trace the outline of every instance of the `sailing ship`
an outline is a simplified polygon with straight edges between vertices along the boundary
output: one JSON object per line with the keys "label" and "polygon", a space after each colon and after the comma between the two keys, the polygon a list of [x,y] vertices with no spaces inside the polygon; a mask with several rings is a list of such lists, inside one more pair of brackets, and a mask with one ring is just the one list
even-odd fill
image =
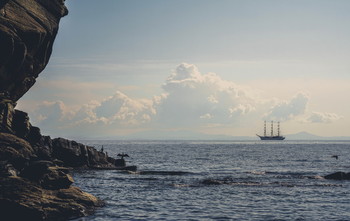
{"label": "sailing ship", "polygon": [[280,135],[280,122],[278,122],[278,128],[277,135],[274,135],[273,129],[273,125],[274,125],[273,121],[271,121],[271,134],[269,135],[267,135],[266,130],[266,121],[264,121],[264,135],[262,136],[257,134],[258,137],[262,140],[284,140],[285,138],[285,137]]}

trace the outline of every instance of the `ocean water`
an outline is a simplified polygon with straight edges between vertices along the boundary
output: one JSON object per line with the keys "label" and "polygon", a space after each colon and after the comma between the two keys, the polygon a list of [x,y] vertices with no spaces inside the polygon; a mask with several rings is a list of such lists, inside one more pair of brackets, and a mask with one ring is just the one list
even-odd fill
{"label": "ocean water", "polygon": [[[138,172],[132,173],[109,170],[83,170],[74,172],[75,185],[105,201],[107,206],[98,209],[94,215],[77,219],[82,221],[101,220],[258,220],[350,220],[350,181],[340,181],[326,180],[321,177],[337,171],[350,172],[350,141],[302,141],[298,142],[284,141],[244,141],[240,142],[216,141],[83,141],[83,143],[95,146],[98,150],[102,145],[111,157],[117,157],[117,153],[127,153],[131,157],[127,159],[127,165],[138,165]],[[339,159],[332,158],[331,155],[339,155]]]}

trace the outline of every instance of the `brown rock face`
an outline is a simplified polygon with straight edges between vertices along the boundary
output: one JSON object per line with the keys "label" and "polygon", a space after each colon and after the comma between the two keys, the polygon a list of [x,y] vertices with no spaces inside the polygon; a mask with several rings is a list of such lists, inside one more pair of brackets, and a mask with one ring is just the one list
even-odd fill
{"label": "brown rock face", "polygon": [[82,192],[79,188],[71,186],[70,188],[54,190],[44,189],[39,185],[21,177],[13,177],[0,178],[0,207],[1,215],[7,220],[67,220],[71,218],[76,218],[80,216],[85,216],[92,212],[91,209],[98,206],[102,206],[103,202],[90,194]]}
{"label": "brown rock face", "polygon": [[68,13],[63,0],[1,0],[0,3],[0,91],[0,102],[6,98],[14,103],[27,92],[33,85],[40,72],[42,72],[49,60],[52,50],[53,43],[58,30],[58,26],[60,19]]}
{"label": "brown rock face", "polygon": [[91,213],[95,207],[103,205],[102,201],[72,185],[74,181],[69,172],[68,167],[103,168],[114,168],[114,160],[103,153],[96,150],[95,148],[60,138],[52,139],[48,136],[42,136],[39,128],[31,126],[27,113],[15,109],[16,103],[34,84],[38,76],[48,63],[52,50],[53,43],[57,33],[60,19],[68,13],[63,0],[0,0],[0,213],[5,219],[12,220],[65,220],[76,217],[84,216]]}

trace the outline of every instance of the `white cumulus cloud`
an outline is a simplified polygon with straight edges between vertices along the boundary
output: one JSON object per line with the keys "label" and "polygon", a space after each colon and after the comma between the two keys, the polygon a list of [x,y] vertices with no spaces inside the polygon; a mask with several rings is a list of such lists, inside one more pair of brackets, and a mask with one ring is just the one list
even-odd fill
{"label": "white cumulus cloud", "polygon": [[265,119],[269,120],[286,121],[302,115],[304,114],[307,108],[307,105],[309,101],[309,97],[306,94],[302,93],[298,93],[297,95],[290,100],[281,102],[273,106],[269,112],[266,116]]}
{"label": "white cumulus cloud", "polygon": [[102,100],[94,100],[75,109],[69,107],[61,101],[53,102],[44,102],[38,106],[35,112],[30,114],[32,123],[50,134],[61,134],[68,133],[75,136],[104,135],[115,135],[116,131],[133,131],[145,128],[158,130],[162,128],[207,128],[214,125],[218,128],[223,127],[233,127],[239,124],[249,125],[261,120],[289,121],[304,118],[304,122],[319,123],[328,123],[342,118],[334,113],[324,113],[308,110],[309,96],[304,93],[298,93],[289,100],[279,101],[273,98],[264,99],[260,98],[257,92],[252,89],[221,78],[218,74],[212,73],[202,74],[194,64],[182,63],[175,68],[162,86],[164,92],[149,99],[135,99],[120,91]]}
{"label": "white cumulus cloud", "polygon": [[214,73],[201,74],[196,66],[192,64],[182,63],[177,67],[166,81],[163,86],[166,95],[157,107],[158,113],[158,120],[169,125],[187,126],[191,125],[196,126],[209,121],[219,123],[230,124],[234,121],[233,117],[238,117],[243,114],[246,114],[254,110],[255,102],[255,98],[251,97],[249,91],[232,82],[224,80]]}
{"label": "white cumulus cloud", "polygon": [[307,118],[306,122],[315,123],[330,123],[334,121],[338,120],[342,118],[342,116],[340,116],[334,113],[328,113],[312,112],[312,114]]}

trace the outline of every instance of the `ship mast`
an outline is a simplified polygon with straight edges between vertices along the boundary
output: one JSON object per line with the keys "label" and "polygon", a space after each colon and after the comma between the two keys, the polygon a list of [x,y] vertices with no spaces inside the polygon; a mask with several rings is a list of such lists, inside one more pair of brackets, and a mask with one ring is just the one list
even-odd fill
{"label": "ship mast", "polygon": [[273,137],[273,121],[271,121],[271,137]]}
{"label": "ship mast", "polygon": [[278,122],[278,136],[280,136],[280,122]]}
{"label": "ship mast", "polygon": [[266,119],[264,122],[264,135],[266,138]]}

